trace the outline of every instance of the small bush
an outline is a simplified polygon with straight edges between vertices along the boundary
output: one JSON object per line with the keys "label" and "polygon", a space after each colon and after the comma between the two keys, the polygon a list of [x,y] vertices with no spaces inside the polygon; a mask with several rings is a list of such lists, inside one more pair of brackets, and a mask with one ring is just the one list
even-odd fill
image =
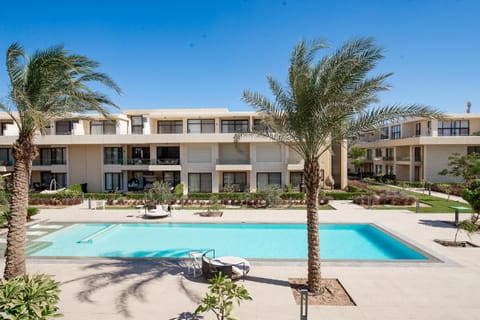
{"label": "small bush", "polygon": [[327,192],[323,195],[330,197],[334,200],[353,200],[351,199],[355,196],[362,195],[367,195],[372,193],[362,192]]}
{"label": "small bush", "polygon": [[304,200],[305,198],[305,193],[301,192],[284,192],[280,195],[282,200]]}
{"label": "small bush", "polygon": [[266,206],[269,207],[274,207],[278,206],[281,202],[282,198],[281,197],[282,192],[281,188],[277,185],[267,185],[263,193],[264,193],[264,198],[266,202]]}
{"label": "small bush", "polygon": [[353,203],[361,205],[368,205],[370,200],[370,205],[387,205],[400,206],[411,205],[415,203],[417,199],[413,196],[407,195],[399,192],[386,191],[373,195],[358,195],[353,197]]}
{"label": "small bush", "polygon": [[59,283],[51,279],[48,275],[37,274],[35,275],[27,275],[21,276],[8,280],[0,280],[0,317],[8,319],[45,319],[62,316],[59,312],[57,305],[59,301]]}
{"label": "small bush", "polygon": [[176,185],[173,191],[173,194],[176,199],[181,199],[183,197],[184,191],[184,184],[180,183]]}

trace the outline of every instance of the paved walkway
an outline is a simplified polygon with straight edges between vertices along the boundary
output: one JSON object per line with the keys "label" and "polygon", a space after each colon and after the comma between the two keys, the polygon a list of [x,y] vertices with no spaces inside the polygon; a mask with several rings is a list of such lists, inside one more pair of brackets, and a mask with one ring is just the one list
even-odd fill
{"label": "paved walkway", "polygon": [[[402,210],[368,210],[340,201],[334,201],[333,205],[337,210],[319,211],[320,222],[367,222],[375,223],[427,251],[444,262],[433,263],[377,263],[373,262],[357,263],[326,262],[322,264],[322,277],[339,278],[357,305],[353,307],[309,306],[309,319],[349,320],[402,319],[470,320],[478,318],[480,311],[477,294],[480,283],[480,249],[470,248],[447,248],[432,242],[435,238],[452,239],[456,231],[445,220],[453,221],[453,214],[416,214]],[[188,319],[207,290],[207,284],[198,279],[192,279],[184,274],[185,269],[182,263],[162,260],[108,259],[50,259],[28,258],[28,271],[52,274],[61,284],[61,310],[69,320],[84,319]],[[234,316],[241,320],[267,319],[286,320],[299,319],[299,307],[295,303],[287,281],[290,277],[306,277],[306,262],[294,263],[252,262],[252,269],[244,283],[254,299],[235,308]],[[192,211],[179,210],[171,217],[151,222],[305,222],[305,212],[300,210],[227,210],[222,218],[205,218],[194,215]],[[73,208],[44,210],[35,218],[52,222],[72,221],[96,221],[145,222],[135,210],[89,210],[78,206]],[[480,235],[474,235],[472,242],[480,243]],[[205,314],[204,320],[216,319],[210,314]]]}
{"label": "paved walkway", "polygon": [[426,190],[423,188],[403,188],[398,186],[390,185],[388,186],[390,187],[400,189],[404,189],[410,191],[423,194],[428,194],[439,198],[448,199],[454,201],[465,203],[467,203],[468,202],[461,197],[453,195],[449,195],[444,193],[434,191],[430,191]]}

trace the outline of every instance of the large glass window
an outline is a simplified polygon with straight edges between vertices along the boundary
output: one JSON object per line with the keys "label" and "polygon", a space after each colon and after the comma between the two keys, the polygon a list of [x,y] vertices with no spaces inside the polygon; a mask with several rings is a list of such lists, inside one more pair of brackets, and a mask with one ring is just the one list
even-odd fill
{"label": "large glass window", "polygon": [[123,152],[122,147],[105,147],[104,150],[104,164],[123,164]]}
{"label": "large glass window", "polygon": [[378,175],[382,174],[382,165],[375,165],[375,174]]}
{"label": "large glass window", "polygon": [[389,127],[383,127],[382,129],[381,127],[380,134],[380,139],[384,140],[385,139],[389,139]]}
{"label": "large glass window", "polygon": [[449,120],[447,121],[439,121],[438,124],[438,135],[441,136],[468,136],[469,134],[469,121],[467,120]]}
{"label": "large glass window", "polygon": [[248,130],[248,120],[222,120],[221,123],[221,132],[224,133],[230,133],[247,132]]}
{"label": "large glass window", "polygon": [[376,148],[375,151],[375,157],[377,158],[381,158],[382,156],[382,149],[380,148]]}
{"label": "large glass window", "polygon": [[60,148],[41,148],[40,151],[40,157],[39,161],[35,161],[35,164],[46,165],[61,165],[66,164],[66,148],[58,147]]}
{"label": "large glass window", "polygon": [[391,127],[391,139],[400,139],[401,137],[401,126],[399,125],[395,125]]}
{"label": "large glass window", "polygon": [[180,183],[180,171],[164,171],[162,175],[162,180],[166,182],[173,188],[178,184]]}
{"label": "large glass window", "polygon": [[143,116],[132,116],[131,119],[131,128],[132,134],[143,134]]}
{"label": "large glass window", "polygon": [[246,186],[247,182],[246,172],[224,172],[223,175],[223,191],[239,192],[244,191]]}
{"label": "large glass window", "polygon": [[305,192],[305,187],[304,183],[303,172],[291,172],[290,175],[290,183],[292,187],[292,190],[296,192]]}
{"label": "large glass window", "polygon": [[70,135],[72,134],[73,126],[74,121],[57,121],[55,124],[55,131],[56,135]]}
{"label": "large glass window", "polygon": [[480,154],[480,146],[468,146],[467,149],[467,154],[476,153]]}
{"label": "large glass window", "polygon": [[419,122],[415,124],[415,136],[417,136],[417,137],[421,135],[421,123]]}
{"label": "large glass window", "polygon": [[180,164],[180,148],[178,147],[157,147],[157,164],[166,165],[176,165]]}
{"label": "large glass window", "polygon": [[7,125],[12,124],[14,123],[8,122],[2,122],[0,128],[0,135],[4,135],[4,134],[7,129]]}
{"label": "large glass window", "polygon": [[111,191],[122,190],[123,188],[123,174],[121,173],[106,173],[104,174],[105,178],[105,190]]}
{"label": "large glass window", "polygon": [[392,148],[385,148],[386,152],[384,160],[389,161],[393,161],[394,159],[394,149]]}
{"label": "large glass window", "polygon": [[66,173],[57,173],[45,172],[41,172],[41,185],[45,187],[47,187],[47,189],[56,189],[66,187]]}
{"label": "large glass window", "polygon": [[0,148],[0,165],[12,165],[13,163],[12,148]]}
{"label": "large glass window", "polygon": [[272,131],[270,127],[264,123],[262,119],[254,119],[253,124],[253,128],[255,131],[259,131],[270,132]]}
{"label": "large glass window", "polygon": [[414,150],[414,161],[418,162],[421,161],[421,147],[415,147]]}
{"label": "large glass window", "polygon": [[269,185],[276,185],[280,187],[282,185],[281,182],[281,173],[279,172],[263,172],[261,173],[257,173],[257,191],[261,191],[265,190],[266,186]]}
{"label": "large glass window", "polygon": [[372,149],[367,149],[366,152],[366,160],[372,160]]}
{"label": "large glass window", "polygon": [[183,124],[182,120],[170,120],[166,121],[157,121],[157,133],[160,134],[179,134],[183,133]]}
{"label": "large glass window", "polygon": [[148,147],[132,147],[132,163],[135,164],[149,164],[150,162],[150,148]]}
{"label": "large glass window", "polygon": [[188,191],[191,192],[212,192],[212,177],[211,173],[189,173],[188,176]]}
{"label": "large glass window", "polygon": [[112,135],[116,134],[116,122],[111,120],[94,120],[90,121],[90,134],[93,135]]}
{"label": "large glass window", "polygon": [[215,120],[213,119],[188,119],[187,124],[188,133],[194,134],[199,133],[215,133]]}

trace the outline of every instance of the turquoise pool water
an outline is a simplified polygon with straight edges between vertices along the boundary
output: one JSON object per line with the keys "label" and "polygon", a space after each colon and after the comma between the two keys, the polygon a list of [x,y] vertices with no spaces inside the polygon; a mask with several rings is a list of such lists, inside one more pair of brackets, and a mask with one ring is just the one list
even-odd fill
{"label": "turquoise pool water", "polygon": [[[187,257],[190,251],[200,251],[212,248],[216,250],[216,256],[231,255],[249,258],[272,259],[307,259],[307,232],[305,224],[76,224],[39,238],[33,248],[27,251],[30,256],[75,256],[98,257],[152,257],[156,258],[169,257]],[[425,260],[429,258],[370,224],[326,224],[320,226],[321,244],[321,255],[322,259],[345,260]]]}

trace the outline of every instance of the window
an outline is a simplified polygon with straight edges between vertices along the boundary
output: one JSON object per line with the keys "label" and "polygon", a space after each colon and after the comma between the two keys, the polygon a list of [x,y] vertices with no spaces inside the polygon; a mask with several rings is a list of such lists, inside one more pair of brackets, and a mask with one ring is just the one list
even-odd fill
{"label": "window", "polygon": [[417,137],[421,135],[421,123],[419,122],[415,124],[415,136],[417,136]]}
{"label": "window", "polygon": [[105,147],[104,150],[104,164],[123,164],[123,152],[122,147]]}
{"label": "window", "polygon": [[73,126],[74,121],[58,121],[55,123],[56,135],[70,135],[72,134]]}
{"label": "window", "polygon": [[372,160],[372,149],[367,149],[366,152],[366,160]]}
{"label": "window", "polygon": [[7,130],[7,125],[11,125],[13,123],[3,122],[2,121],[0,128],[0,135],[4,136],[2,135],[4,135],[6,130]]}
{"label": "window", "polygon": [[50,189],[56,189],[66,187],[66,173],[57,173],[45,172],[41,172],[41,185],[46,187]]}
{"label": "window", "polygon": [[246,184],[247,183],[246,176],[246,172],[224,172],[223,175],[223,191],[236,192],[240,192],[245,190]]}
{"label": "window", "polygon": [[188,176],[188,192],[212,192],[212,177],[211,173],[189,173]]}
{"label": "window", "polygon": [[375,157],[377,158],[381,158],[382,156],[382,149],[380,148],[376,148],[375,151]]}
{"label": "window", "polygon": [[400,139],[401,137],[401,129],[400,125],[395,125],[391,127],[391,139]]}
{"label": "window", "polygon": [[438,135],[441,136],[468,136],[469,134],[469,121],[467,120],[452,120],[450,121],[439,121],[438,130]]}
{"label": "window", "polygon": [[36,164],[43,165],[61,165],[66,164],[66,148],[41,148],[40,151],[40,157],[39,161],[35,161]]}
{"label": "window", "polygon": [[157,133],[160,134],[179,134],[183,133],[183,124],[182,120],[173,120],[171,121],[158,121],[157,124]]}
{"label": "window", "polygon": [[386,153],[384,160],[389,161],[393,161],[394,157],[394,149],[392,148],[387,148],[385,149]]}
{"label": "window", "polygon": [[170,187],[174,188],[176,185],[180,183],[180,171],[164,171],[162,175],[162,180],[170,185]]}
{"label": "window", "polygon": [[121,173],[105,173],[105,190],[122,190],[123,188],[123,174]]}
{"label": "window", "polygon": [[230,133],[247,132],[248,130],[248,120],[222,120],[221,123],[221,132],[224,133]]}
{"label": "window", "polygon": [[13,163],[12,148],[0,148],[0,165],[12,165]]}
{"label": "window", "polygon": [[189,119],[187,122],[188,133],[196,134],[197,133],[215,133],[215,120],[213,119]]}
{"label": "window", "polygon": [[467,154],[476,153],[480,154],[480,146],[468,146],[467,149]]}
{"label": "window", "polygon": [[157,147],[157,164],[168,165],[176,165],[180,164],[180,154],[179,147]]}
{"label": "window", "polygon": [[380,134],[380,139],[384,140],[385,139],[389,139],[389,127],[383,127],[382,129],[381,127]]}
{"label": "window", "polygon": [[272,132],[271,128],[266,125],[263,121],[262,119],[254,119],[253,125],[253,129],[257,131]]}
{"label": "window", "polygon": [[266,186],[269,185],[276,185],[281,186],[281,173],[279,172],[265,172],[263,173],[257,173],[257,191],[261,191],[265,190]]}
{"label": "window", "polygon": [[132,116],[131,119],[131,128],[132,134],[143,134],[143,116]]}
{"label": "window", "polygon": [[382,174],[382,165],[375,165],[375,174],[378,175]]}
{"label": "window", "polygon": [[93,121],[90,121],[90,134],[93,135],[112,135],[116,134],[116,123],[115,121],[107,120],[101,120],[95,121],[97,120]]}
{"label": "window", "polygon": [[133,164],[149,164],[150,162],[150,148],[148,147],[132,147],[132,156]]}
{"label": "window", "polygon": [[415,147],[414,150],[414,161],[418,162],[421,161],[421,147]]}
{"label": "window", "polygon": [[386,167],[385,165],[386,174],[389,175],[393,175],[394,173],[394,167],[389,165],[387,165]]}
{"label": "window", "polygon": [[427,124],[427,135],[430,136],[431,136],[431,131],[432,133],[431,128],[431,121],[428,121]]}
{"label": "window", "polygon": [[305,188],[304,181],[303,172],[291,172],[290,175],[290,183],[292,187],[292,190],[296,192],[305,192]]}

